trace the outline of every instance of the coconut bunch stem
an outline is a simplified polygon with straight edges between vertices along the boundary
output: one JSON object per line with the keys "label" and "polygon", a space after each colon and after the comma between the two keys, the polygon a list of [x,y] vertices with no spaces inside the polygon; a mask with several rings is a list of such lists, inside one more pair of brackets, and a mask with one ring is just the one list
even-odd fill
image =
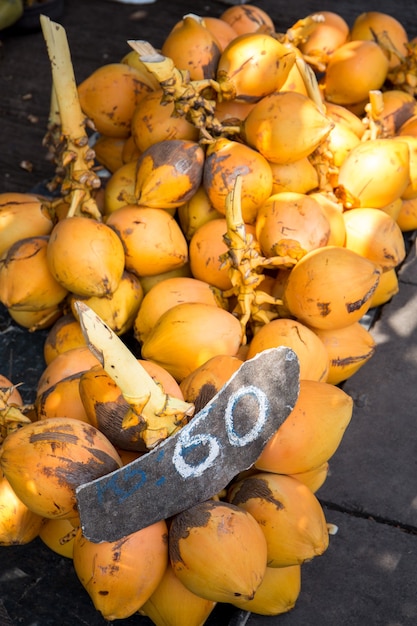
{"label": "coconut bunch stem", "polygon": [[[102,183],[93,169],[95,155],[88,142],[88,136],[86,130],[86,120],[79,103],[77,87],[67,38],[65,30],[61,25],[52,21],[46,16],[42,15],[40,19],[43,33],[51,66],[53,83],[51,101],[51,107],[55,108],[53,123],[60,121],[60,143],[58,159],[58,169],[64,172],[61,187],[62,196],[66,196],[70,206],[68,216],[75,215],[85,215],[98,219],[102,219],[92,192],[100,187]],[[56,128],[53,134],[56,142]]]}
{"label": "coconut bunch stem", "polygon": [[241,130],[240,126],[222,124],[215,116],[216,97],[221,91],[220,85],[214,80],[210,79],[195,81],[190,80],[188,73],[178,69],[170,58],[164,56],[157,52],[149,42],[138,40],[131,40],[127,42],[134,51],[138,53],[140,60],[159,82],[164,94],[162,102],[173,102],[175,106],[175,111],[178,116],[184,117],[200,130],[200,142],[209,143],[219,136],[233,137],[239,134]]}
{"label": "coconut bunch stem", "polygon": [[[310,161],[317,171],[319,183],[319,189],[323,191],[331,192],[333,188],[333,182],[338,170],[334,164],[332,151],[329,148],[329,142],[327,137],[309,157]],[[312,100],[323,115],[326,115],[326,108],[321,95],[320,88],[315,73],[305,59],[297,57],[295,62],[305,85],[308,96]]]}
{"label": "coconut bunch stem", "polygon": [[[262,256],[259,249],[259,245],[251,234],[247,234],[245,224],[242,217],[241,200],[242,180],[239,174],[235,181],[234,189],[229,193],[226,199],[226,213],[227,231],[223,238],[229,250],[221,257],[223,267],[228,268],[233,288],[223,292],[224,297],[228,298],[234,296],[238,300],[233,312],[239,318],[242,328],[242,345],[246,344],[248,325],[255,322],[265,324],[278,316],[278,312],[275,307],[283,304],[281,300],[269,295],[259,288],[265,277],[264,270],[272,268],[291,268],[297,260],[289,256],[276,256],[268,258]],[[272,310],[266,310],[261,307],[265,304],[272,305]]]}
{"label": "coconut bunch stem", "polygon": [[287,30],[284,37],[284,41],[298,47],[302,43],[304,43],[315,29],[318,23],[323,23],[325,20],[324,16],[320,14],[312,14],[298,20]]}
{"label": "coconut bunch stem", "polygon": [[362,141],[369,140],[374,140],[380,138],[384,138],[392,136],[392,134],[382,116],[384,109],[384,103],[382,91],[378,90],[373,90],[369,92],[369,101],[365,108],[366,118],[365,116],[364,123],[366,124],[367,128],[362,138]]}
{"label": "coconut bunch stem", "polygon": [[54,87],[52,85],[48,120],[46,133],[41,144],[47,149],[46,159],[54,163],[56,167],[54,178],[46,184],[50,192],[54,192],[59,189],[62,183],[64,173],[61,169],[58,163],[61,141],[61,123],[58,104]]}
{"label": "coconut bunch stem", "polygon": [[[310,35],[314,30],[319,22],[320,24],[326,20],[322,14],[312,14],[295,22],[285,33],[276,33],[275,36],[280,42],[297,48],[302,44],[307,41]],[[303,54],[303,59],[312,67],[321,72],[325,71],[329,58],[327,54],[321,51],[318,51],[314,54],[309,55]]]}
{"label": "coconut bunch stem", "polygon": [[377,35],[373,33],[374,39],[379,46],[383,49],[390,59],[397,59],[399,63],[389,70],[387,77],[388,81],[396,88],[407,92],[414,96],[417,96],[417,43],[414,41],[410,41],[405,44],[406,48],[406,55],[402,54],[393,43],[387,32],[384,32]]}

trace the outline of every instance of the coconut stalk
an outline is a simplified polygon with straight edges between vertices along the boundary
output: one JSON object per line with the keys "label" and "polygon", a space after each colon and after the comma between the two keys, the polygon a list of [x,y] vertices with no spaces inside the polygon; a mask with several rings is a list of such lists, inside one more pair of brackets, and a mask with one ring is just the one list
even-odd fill
{"label": "coconut stalk", "polygon": [[191,81],[187,72],[182,71],[175,67],[173,60],[160,54],[149,42],[141,40],[129,40],[128,44],[139,56],[140,60],[159,83],[164,94],[161,102],[174,102],[176,115],[184,117],[200,130],[200,142],[209,143],[215,138],[222,136],[232,137],[238,135],[241,130],[240,126],[223,124],[216,117],[215,112],[216,100],[206,96],[211,94],[216,97],[221,91],[221,87],[217,81],[210,79],[195,81]]}
{"label": "coconut stalk", "polygon": [[394,128],[389,128],[387,121],[383,119],[384,105],[383,93],[379,90],[371,90],[369,93],[369,101],[365,108],[366,116],[363,121],[368,126],[362,138],[362,141],[369,140],[375,140],[379,138],[388,138],[393,136],[394,132]]}
{"label": "coconut stalk", "polygon": [[128,428],[143,423],[144,429],[142,433],[142,437],[147,448],[151,448],[157,443],[173,434],[188,422],[194,412],[194,405],[173,396],[166,394],[163,390],[146,371],[122,341],[103,321],[94,311],[84,303],[76,300],[75,305],[84,337],[90,350],[98,359],[106,372],[118,386],[131,409],[125,417],[122,423],[122,428]]}
{"label": "coconut stalk", "polygon": [[89,146],[86,130],[86,119],[79,102],[77,87],[66,33],[63,27],[43,14],[40,19],[43,34],[51,66],[53,87],[51,101],[59,115],[61,131],[58,168],[64,171],[61,187],[62,194],[69,203],[68,217],[74,215],[84,215],[101,220],[101,216],[92,193],[101,186],[100,179],[93,170],[95,153]]}
{"label": "coconut stalk", "polygon": [[417,44],[414,39],[405,43],[406,51],[405,56],[400,52],[390,38],[388,33],[385,31],[379,34],[373,33],[374,39],[387,54],[389,59],[397,59],[398,63],[388,71],[387,80],[396,88],[407,92],[416,97],[417,95]]}
{"label": "coconut stalk", "polygon": [[[317,171],[319,182],[319,190],[327,192],[331,192],[338,173],[338,169],[334,163],[333,154],[329,147],[329,142],[327,137],[321,144],[308,158]],[[308,96],[314,103],[320,112],[325,116],[326,110],[316,76],[309,64],[302,58],[297,57],[295,62],[298,69],[303,80]]]}
{"label": "coconut stalk", "polygon": [[[236,297],[237,303],[233,311],[240,321],[243,333],[242,345],[247,343],[247,326],[254,323],[265,324],[279,316],[277,307],[283,304],[282,300],[274,297],[258,289],[265,277],[264,270],[271,268],[291,268],[297,263],[296,259],[289,256],[276,256],[268,258],[261,255],[258,243],[251,234],[246,233],[246,226],[242,217],[241,200],[242,179],[240,174],[235,179],[234,189],[227,195],[225,216],[227,224],[227,231],[223,238],[229,250],[221,256],[222,267],[228,268],[229,274],[232,284],[232,288],[223,292],[224,297]],[[273,305],[270,310],[262,309],[263,304]]]}
{"label": "coconut stalk", "polygon": [[[42,145],[47,149],[47,153],[46,158],[57,165],[57,153],[58,153],[61,140],[61,123],[56,95],[53,85],[51,91],[49,114],[46,133],[43,139]],[[62,184],[61,173],[56,169],[54,180],[47,184],[50,191],[55,191],[56,188]]]}
{"label": "coconut stalk", "polygon": [[[299,20],[283,33],[274,33],[277,40],[284,44],[297,48],[309,38],[310,34],[314,31],[317,26],[317,24],[325,22],[325,18],[322,14],[318,13],[309,15],[306,17]],[[329,55],[321,51],[317,51],[311,54],[303,54],[303,59],[313,68],[320,72],[324,72],[328,63]]]}

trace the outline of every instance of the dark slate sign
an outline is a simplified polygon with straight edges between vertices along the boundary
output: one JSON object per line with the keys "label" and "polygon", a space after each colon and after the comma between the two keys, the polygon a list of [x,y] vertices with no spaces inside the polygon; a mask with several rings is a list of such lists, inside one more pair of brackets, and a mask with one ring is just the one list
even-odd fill
{"label": "dark slate sign", "polygon": [[187,425],[146,454],[124,467],[77,488],[78,506],[84,535],[93,542],[113,541],[160,520],[165,519],[217,494],[241,471],[249,468],[256,460],[267,442],[293,409],[299,393],[299,364],[295,353],[287,347],[277,347],[262,352],[242,364],[240,368],[206,406],[193,417]]}

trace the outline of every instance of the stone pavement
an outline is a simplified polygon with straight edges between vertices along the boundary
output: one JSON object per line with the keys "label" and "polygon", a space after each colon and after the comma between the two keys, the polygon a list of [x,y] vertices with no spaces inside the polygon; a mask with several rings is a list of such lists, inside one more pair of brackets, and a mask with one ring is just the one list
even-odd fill
{"label": "stone pavement", "polygon": [[[378,344],[375,356],[343,387],[355,400],[354,415],[338,450],[330,463],[330,475],[318,493],[328,521],[339,526],[326,553],[303,566],[301,593],[294,610],[282,616],[268,618],[229,610],[225,607],[216,610],[206,623],[211,626],[415,626],[417,622],[417,409],[417,265],[416,242],[412,241],[407,259],[400,271],[400,292],[384,308],[371,330]],[[11,37],[3,42],[0,63],[0,191],[25,191],[50,174],[50,166],[43,161],[40,148],[49,106],[49,69],[41,36],[35,33],[25,36]],[[0,626],[79,626],[103,626],[107,624],[96,611],[74,574],[71,562],[54,554],[36,539],[29,545],[0,549]],[[136,7],[99,0],[67,0],[63,21],[68,30],[77,78],[81,79],[101,63],[122,57],[126,38],[146,38],[156,46],[171,26],[187,12],[216,15],[225,9],[225,3],[178,0],[171,4],[164,0],[144,7],[149,14],[142,22],[132,21],[130,17]],[[11,323],[4,310],[0,310],[0,370],[14,380],[25,380],[24,394],[29,403],[43,364],[40,356],[44,338],[42,333],[31,336]],[[405,23],[410,35],[417,35],[417,5],[404,0],[365,3],[361,0],[338,2],[337,10],[348,19],[365,10],[383,10],[399,18],[407,16]],[[255,2],[286,26],[312,11],[334,9],[334,2],[308,0],[289,6],[281,0]],[[150,626],[149,620],[136,616],[121,622],[125,626]],[[33,160],[34,170],[30,173],[19,166],[22,159]]]}

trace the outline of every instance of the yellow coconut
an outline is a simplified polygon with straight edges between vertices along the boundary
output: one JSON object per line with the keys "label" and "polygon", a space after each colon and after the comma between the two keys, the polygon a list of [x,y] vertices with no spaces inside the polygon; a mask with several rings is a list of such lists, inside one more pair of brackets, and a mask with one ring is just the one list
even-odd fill
{"label": "yellow coconut", "polygon": [[199,302],[186,302],[175,306],[166,311],[159,319],[152,330],[145,339],[142,348],[143,358],[153,361],[165,368],[179,382],[197,368],[214,356],[222,354],[236,355],[241,343],[242,331],[240,323],[236,317],[222,308]]}
{"label": "yellow coconut", "polygon": [[[329,358],[329,371],[327,382],[336,385],[348,379],[352,376],[373,356],[376,347],[376,343],[370,332],[359,322],[355,322],[348,326],[336,329],[315,329],[315,331],[324,344],[328,352]],[[374,306],[374,297],[371,301],[371,306]],[[378,291],[378,286],[373,295]]]}
{"label": "yellow coconut", "polygon": [[267,548],[265,538],[259,525],[251,515],[235,505],[220,501],[210,500],[193,506],[173,517],[169,532],[169,548],[171,565],[175,574],[188,589],[197,595],[212,601],[230,602],[237,596],[247,599],[251,599],[263,579],[267,563]]}
{"label": "yellow coconut", "polygon": [[0,253],[0,257],[4,254],[11,245],[17,241],[28,237],[49,235],[53,226],[53,221],[46,204],[37,195],[15,192],[9,192],[5,193],[0,193],[0,228],[1,234]]}
{"label": "yellow coconut", "polygon": [[256,221],[256,236],[264,256],[270,257],[275,256],[293,256],[293,258],[300,258],[307,252],[327,244],[330,236],[330,225],[326,215],[321,206],[315,199],[303,193],[289,192],[282,192],[273,195],[259,208]]}
{"label": "yellow coconut", "polygon": [[407,232],[417,229],[417,198],[411,198],[403,201],[399,212],[397,216],[396,221],[400,228],[402,232]]}
{"label": "yellow coconut", "polygon": [[138,277],[131,272],[124,271],[118,286],[111,296],[104,298],[94,296],[87,298],[86,297],[72,296],[68,299],[73,315],[77,316],[75,302],[79,300],[87,305],[118,335],[123,335],[133,327],[134,321],[139,310],[144,295],[142,286]]}
{"label": "yellow coconut", "polygon": [[162,520],[113,542],[94,543],[85,538],[79,528],[74,540],[73,553],[74,569],[81,583],[89,595],[95,607],[106,620],[124,619],[136,613],[157,588],[164,574],[168,563],[167,524]]}
{"label": "yellow coconut", "polygon": [[220,138],[210,144],[207,150],[204,168],[203,184],[208,197],[214,208],[224,215],[226,210],[226,199],[228,195],[234,188],[237,175],[242,174],[241,208],[243,220],[247,223],[251,223],[255,221],[258,208],[271,195],[273,182],[272,172],[268,162],[264,156],[246,144],[224,138]]}
{"label": "yellow coconut", "polygon": [[285,164],[270,163],[273,178],[272,195],[282,192],[290,192],[307,193],[315,190],[318,186],[318,172],[306,156],[294,162]]}
{"label": "yellow coconut", "polygon": [[138,103],[132,116],[131,129],[133,140],[136,146],[141,153],[154,144],[160,141],[172,139],[182,139],[194,141],[198,140],[198,129],[192,124],[186,120],[184,116],[175,115],[175,106],[174,102],[167,102],[161,103],[163,95],[163,91],[159,89],[148,94]]}
{"label": "yellow coconut", "polygon": [[38,419],[45,419],[49,417],[66,417],[83,421],[89,423],[89,419],[87,415],[80,397],[79,386],[80,380],[82,373],[78,372],[55,382],[55,383],[36,397],[35,402],[35,408]]}
{"label": "yellow coconut", "polygon": [[334,122],[344,124],[346,127],[357,135],[359,139],[364,135],[365,129],[365,125],[360,117],[356,115],[350,110],[344,106],[336,104],[332,102],[324,101],[325,107],[326,115],[331,118]]}
{"label": "yellow coconut", "polygon": [[122,242],[115,232],[105,224],[90,218],[74,216],[60,220],[54,227],[48,240],[47,257],[49,268],[55,279],[70,292],[85,296],[107,296],[115,291],[121,279],[125,263],[125,257]]}
{"label": "yellow coconut", "polygon": [[304,55],[311,55],[313,58],[327,55],[331,55],[334,51],[348,40],[349,32],[349,26],[342,16],[332,11],[321,11],[318,13],[312,14],[311,18],[316,18],[316,24],[303,42],[299,46]]}
{"label": "yellow coconut", "polygon": [[328,355],[324,346],[315,333],[299,321],[285,318],[278,318],[261,327],[254,336],[249,345],[248,353],[246,358],[249,359],[266,349],[279,346],[285,346],[290,348],[294,351],[298,358],[300,367],[300,378],[319,381],[325,381],[327,377],[329,368]]}
{"label": "yellow coconut", "polygon": [[186,240],[177,222],[168,212],[161,209],[142,207],[131,205],[127,205],[112,212],[107,221],[107,225],[118,237],[124,247],[125,269],[137,276],[144,276],[155,275],[182,267],[188,259],[188,249]]}
{"label": "yellow coconut", "polygon": [[[405,28],[402,23],[393,16],[380,11],[368,11],[360,14],[356,17],[350,31],[350,38],[353,40],[364,40],[375,41],[380,44],[383,50],[385,50],[389,63],[390,68],[397,66],[400,61],[399,56],[406,56],[407,52],[408,35]],[[392,54],[391,49],[397,50],[400,55]]]}
{"label": "yellow coconut", "polygon": [[246,142],[261,153],[269,161],[281,164],[290,163],[310,155],[328,135],[333,127],[333,123],[310,98],[299,93],[290,91],[272,93],[259,101],[250,112],[243,123],[243,135]]}
{"label": "yellow coconut", "polygon": [[40,533],[44,521],[43,517],[34,512],[23,503],[12,488],[8,480],[0,469],[0,546],[24,545],[35,539]]}
{"label": "yellow coconut", "polygon": [[386,80],[389,66],[388,59],[379,45],[373,41],[362,41],[356,40],[347,42],[336,49],[329,59],[324,79],[324,93],[325,99],[336,104],[345,105],[352,105],[360,102],[368,98],[369,91],[380,89]]}
{"label": "yellow coconut", "polygon": [[39,536],[43,543],[54,552],[62,556],[72,559],[74,540],[77,530],[69,520],[63,519],[46,519],[40,531]]}
{"label": "yellow coconut", "polygon": [[220,47],[215,36],[205,25],[204,19],[194,14],[189,13],[173,27],[164,40],[161,49],[161,54],[172,59],[176,67],[180,70],[189,72],[191,80],[214,79],[221,52]]}
{"label": "yellow coconut", "polygon": [[261,584],[256,591],[254,597],[250,600],[242,600],[236,597],[233,601],[232,604],[242,610],[251,612],[258,615],[264,615],[273,616],[288,612],[293,609],[299,596],[301,589],[301,565],[294,565],[283,567],[267,567],[264,577]]}
{"label": "yellow coconut", "polygon": [[219,58],[216,70],[216,79],[219,84],[222,99],[249,102],[256,102],[265,96],[281,89],[289,73],[295,62],[296,54],[292,48],[283,44],[276,38],[264,32],[242,34],[233,39],[224,50]]}
{"label": "yellow coconut", "polygon": [[287,474],[295,478],[304,484],[314,493],[316,493],[324,483],[326,481],[329,471],[329,464],[330,463],[326,462],[321,465],[305,472],[301,472],[293,474]]}
{"label": "yellow coconut", "polygon": [[19,240],[10,247],[0,261],[0,300],[6,308],[22,311],[37,311],[49,309],[56,307],[63,301],[68,292],[67,288],[59,282],[50,269],[48,262],[47,255],[49,236],[38,236]]}
{"label": "yellow coconut", "polygon": [[297,317],[301,322],[311,327],[324,329],[341,328],[357,321],[368,311],[373,293],[378,285],[381,269],[372,262],[353,251],[337,246],[327,246],[315,250],[305,255],[295,266],[292,270],[285,285],[284,296],[284,303],[293,316]]}
{"label": "yellow coconut", "polygon": [[210,202],[208,195],[203,185],[195,192],[191,199],[177,208],[177,217],[182,230],[187,240],[189,242],[197,229],[205,223],[214,219],[223,218],[224,214],[216,210]]}
{"label": "yellow coconut", "polygon": [[377,139],[362,142],[352,149],[340,167],[338,178],[338,186],[340,194],[345,196],[345,204],[346,208],[366,207],[381,208],[391,203],[403,194],[410,182],[410,169],[409,148],[406,142],[396,139]]}
{"label": "yellow coconut", "polygon": [[343,218],[343,206],[334,195],[321,191],[310,193],[311,198],[315,199],[321,206],[328,220],[330,227],[330,233],[328,243],[328,245],[344,246],[346,236],[344,219]]}
{"label": "yellow coconut", "polygon": [[76,488],[80,485],[118,469],[122,464],[116,450],[105,436],[91,425],[76,419],[64,418],[49,418],[28,424],[7,436],[0,451],[0,466],[16,494],[29,509],[46,518],[74,519],[78,517],[77,509]]}
{"label": "yellow coconut", "polygon": [[175,574],[170,564],[168,564],[163,577],[158,586],[151,596],[142,606],[140,610],[140,615],[145,615],[150,618],[155,626],[179,626],[185,624],[188,626],[199,626],[203,624],[214,609],[216,602],[202,598],[191,591],[183,584]]}
{"label": "yellow coconut", "polygon": [[67,314],[60,317],[53,325],[49,331],[44,342],[43,353],[47,366],[55,357],[69,349],[76,347],[86,346],[86,341],[82,332],[81,327],[77,319],[71,314]]}
{"label": "yellow coconut", "polygon": [[309,380],[300,380],[300,389],[298,398],[291,413],[268,442],[255,463],[256,469],[282,474],[295,474],[309,471],[317,467],[322,466],[334,455],[351,420],[353,408],[353,399],[340,388],[325,382],[320,382]]}
{"label": "yellow coconut", "polygon": [[343,212],[346,234],[345,247],[372,261],[384,271],[397,267],[403,260],[406,254],[404,240],[401,230],[395,220],[385,212],[374,208],[358,208]]}
{"label": "yellow coconut", "polygon": [[263,472],[243,479],[231,485],[227,497],[230,502],[250,513],[258,522],[267,542],[267,551],[268,567],[282,567],[300,564],[322,554],[328,547],[328,532],[324,512],[317,498],[305,484],[290,476]]}
{"label": "yellow coconut", "polygon": [[208,402],[228,381],[235,372],[239,369],[243,362],[238,356],[220,354],[213,357],[192,372],[180,382],[180,387],[186,401],[194,403],[198,401],[201,407]]}
{"label": "yellow coconut", "polygon": [[371,307],[377,307],[386,303],[399,292],[399,286],[397,270],[393,268],[382,273],[380,279],[379,283],[371,299]]}
{"label": "yellow coconut", "polygon": [[211,286],[206,282],[190,277],[172,277],[158,283],[150,289],[143,299],[141,303],[134,322],[134,333],[137,340],[142,343],[151,331],[162,314],[173,306],[185,302],[203,302],[216,306],[221,306],[224,304],[221,297],[220,292]]}

